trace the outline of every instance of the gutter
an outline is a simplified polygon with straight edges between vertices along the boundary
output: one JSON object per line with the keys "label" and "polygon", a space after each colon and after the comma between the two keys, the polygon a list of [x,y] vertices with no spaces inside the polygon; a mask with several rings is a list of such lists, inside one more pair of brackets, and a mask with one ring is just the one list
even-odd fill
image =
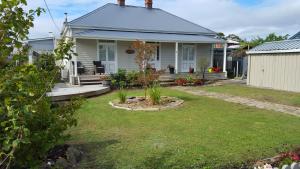
{"label": "gutter", "polygon": [[248,51],[245,53],[249,55],[252,54],[268,54],[283,53],[300,53],[300,49],[291,49],[289,50],[278,50],[264,51]]}

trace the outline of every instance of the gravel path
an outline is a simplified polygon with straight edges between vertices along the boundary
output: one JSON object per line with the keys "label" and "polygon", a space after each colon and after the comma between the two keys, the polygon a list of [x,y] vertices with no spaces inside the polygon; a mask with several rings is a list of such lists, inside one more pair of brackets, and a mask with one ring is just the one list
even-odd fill
{"label": "gravel path", "polygon": [[205,91],[201,90],[195,90],[194,88],[190,87],[184,87],[178,86],[172,88],[174,89],[189,93],[194,95],[201,96],[223,100],[228,102],[241,104],[262,109],[270,110],[288,114],[300,117],[300,109],[299,107],[289,106],[281,104],[274,103],[262,101],[260,101],[253,99],[225,94],[210,92]]}

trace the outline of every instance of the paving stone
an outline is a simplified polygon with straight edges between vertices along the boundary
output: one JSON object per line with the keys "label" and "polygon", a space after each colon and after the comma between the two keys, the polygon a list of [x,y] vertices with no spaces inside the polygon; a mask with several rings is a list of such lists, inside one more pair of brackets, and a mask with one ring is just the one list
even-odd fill
{"label": "paving stone", "polygon": [[241,104],[253,107],[257,107],[257,108],[269,110],[284,113],[294,115],[300,117],[300,108],[292,106],[285,105],[274,103],[261,101],[253,99],[225,94],[210,92],[205,91],[201,90],[196,90],[192,88],[188,87],[184,87],[178,86],[172,88],[174,89],[186,92],[194,95],[203,96],[211,98],[220,99],[228,102]]}

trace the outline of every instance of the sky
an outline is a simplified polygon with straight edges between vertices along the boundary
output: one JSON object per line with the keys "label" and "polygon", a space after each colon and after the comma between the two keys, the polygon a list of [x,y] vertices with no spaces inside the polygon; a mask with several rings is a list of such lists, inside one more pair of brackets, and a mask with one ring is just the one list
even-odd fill
{"label": "sky", "polygon": [[[264,37],[268,34],[273,32],[280,35],[292,35],[299,31],[300,31],[300,0],[153,0],[153,6],[156,8],[160,8],[188,20],[217,32],[222,32],[226,34],[235,34],[245,39],[251,39],[259,36]],[[47,12],[43,14],[34,21],[35,26],[30,31],[30,38],[36,38],[49,36],[49,32],[53,32],[57,37],[62,28],[62,24],[65,18],[64,13],[67,12],[69,21],[81,16],[107,3],[116,3],[118,0],[46,0],[53,16],[56,24],[59,28],[57,28],[51,20],[49,13]],[[32,9],[39,7],[46,8],[43,0],[28,0],[28,4],[27,9]],[[144,6],[144,0],[126,0],[126,4],[129,5]]]}

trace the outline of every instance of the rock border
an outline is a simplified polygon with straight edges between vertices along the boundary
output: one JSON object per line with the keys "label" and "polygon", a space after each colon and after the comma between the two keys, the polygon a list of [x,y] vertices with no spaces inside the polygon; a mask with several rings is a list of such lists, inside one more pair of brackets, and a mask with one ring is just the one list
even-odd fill
{"label": "rock border", "polygon": [[[122,104],[118,103],[118,100],[110,101],[109,104],[110,105],[114,108],[119,109],[121,109],[129,111],[158,111],[163,110],[176,108],[183,104],[184,102],[185,101],[176,97],[173,97],[163,96],[164,98],[173,99],[174,99],[174,102],[169,103],[164,105],[155,105],[152,107],[140,107],[142,106],[132,108],[127,106],[129,105],[127,104]],[[137,97],[139,97],[138,95]]]}

